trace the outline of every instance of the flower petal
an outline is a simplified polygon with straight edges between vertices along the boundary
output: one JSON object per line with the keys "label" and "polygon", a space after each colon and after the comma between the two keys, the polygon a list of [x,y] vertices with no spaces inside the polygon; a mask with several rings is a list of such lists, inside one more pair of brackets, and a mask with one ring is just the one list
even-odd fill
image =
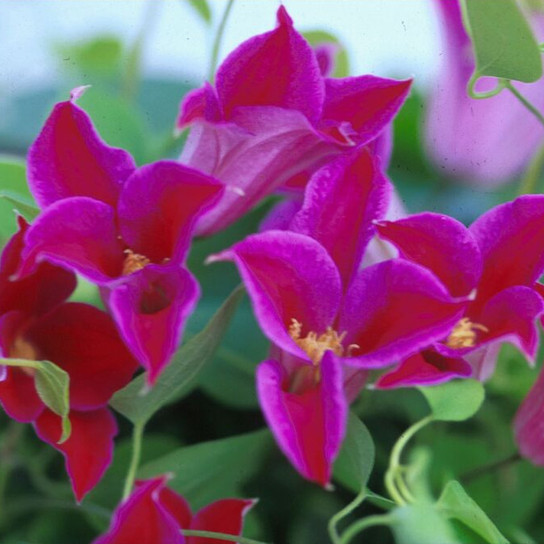
{"label": "flower petal", "polygon": [[75,196],[85,196],[94,198],[115,206],[121,185],[135,168],[134,161],[128,152],[108,146],[99,136],[86,113],[71,100],[56,105],[46,122],[38,137],[29,150],[28,160],[29,186],[39,205],[44,208],[58,200]]}
{"label": "flower petal", "polygon": [[44,410],[34,423],[36,432],[40,439],[49,444],[62,453],[65,458],[66,468],[69,475],[74,493],[78,502],[99,482],[112,460],[113,450],[113,439],[117,432],[117,424],[115,418],[108,408],[101,408],[91,411],[70,411],[69,417],[72,428],[71,436],[62,444],[57,443],[62,433],[60,417],[49,410]]}
{"label": "flower petal", "polygon": [[303,206],[294,218],[290,226],[291,230],[310,236],[320,242],[327,250],[337,266],[345,289],[359,267],[363,253],[374,232],[373,221],[385,215],[389,201],[390,185],[381,173],[376,162],[365,148],[361,148],[350,155],[342,156],[316,172],[307,187]]}
{"label": "flower petal", "polygon": [[180,106],[180,113],[176,123],[176,128],[181,129],[196,120],[202,119],[211,122],[218,122],[222,119],[218,99],[214,88],[207,82],[203,86],[188,93],[184,98]]}
{"label": "flower petal", "polygon": [[[159,496],[159,500],[161,505],[169,514],[175,518],[180,528],[186,529],[190,528],[192,519],[192,514],[190,506],[185,498],[167,487],[163,487],[160,491]],[[136,481],[136,485],[142,485],[142,482]]]}
{"label": "flower petal", "polygon": [[340,302],[341,286],[337,269],[324,248],[313,239],[297,233],[271,230],[260,234],[252,235],[220,254],[213,256],[210,260],[232,260],[237,266],[250,296],[257,319],[264,333],[271,341],[292,354],[306,357],[287,332],[294,318],[303,325],[303,337],[310,331],[321,333],[332,325]]}
{"label": "flower petal", "polygon": [[361,270],[345,295],[345,304],[339,320],[339,330],[348,332],[344,344],[356,344],[354,355],[344,359],[345,363],[366,368],[378,368],[392,364],[447,336],[455,324],[463,314],[466,304],[450,297],[440,282],[427,270],[419,266],[403,260],[389,260]]}
{"label": "flower petal", "polygon": [[161,263],[167,258],[179,263],[183,260],[188,250],[191,235],[197,219],[215,203],[223,193],[224,185],[218,181],[198,171],[173,161],[164,160],[139,168],[127,181],[119,200],[118,213],[121,234],[124,240],[132,250],[149,258],[152,262]]}
{"label": "flower petal", "polygon": [[[242,535],[244,517],[252,506],[255,504],[256,500],[230,499],[223,499],[214,502],[200,510],[195,516],[190,526],[190,530],[209,531],[238,536]],[[226,541],[220,539],[196,537],[187,537],[187,544],[224,544]]]}
{"label": "flower petal", "polygon": [[393,221],[381,221],[376,225],[379,235],[386,240],[394,244],[399,250],[402,257],[431,270],[442,282],[448,289],[452,296],[460,297],[468,295],[477,285],[482,269],[482,261],[480,251],[471,233],[458,221],[445,215],[426,212]]}
{"label": "flower petal", "polygon": [[161,503],[159,498],[166,481],[166,477],[158,477],[141,483],[132,493],[115,511],[112,520],[108,533],[95,540],[92,544],[184,544],[186,541],[181,533],[176,520]]}
{"label": "flower petal", "polygon": [[186,321],[194,309],[200,294],[198,283],[186,269],[173,266],[149,265],[142,270],[129,276],[126,281],[114,287],[109,295],[108,304],[122,336],[128,347],[148,372],[147,377],[148,384],[153,385],[162,370],[168,363],[180,343]]}
{"label": "flower petal", "polygon": [[25,334],[25,338],[38,350],[40,359],[52,361],[69,373],[70,379],[70,407],[79,410],[86,410],[105,406],[113,394],[128,383],[139,365],[128,351],[118,334],[114,322],[107,314],[90,305],[79,303],[68,303],[60,306],[33,324]]}
{"label": "flower petal", "polygon": [[347,415],[347,403],[343,391],[342,368],[331,352],[327,351],[321,362],[321,378],[319,383],[299,394],[288,392],[289,379],[285,371],[278,362],[271,360],[261,363],[257,369],[257,390],[260,404],[270,428],[280,448],[301,475],[324,486],[328,484],[331,476],[332,464],[338,453],[345,434]]}
{"label": "flower petal", "polygon": [[104,203],[87,197],[75,197],[59,201],[53,204],[39,216],[28,231],[26,237],[26,246],[22,254],[22,265],[19,270],[19,275],[24,276],[33,271],[39,262],[46,260],[63,267],[67,267],[79,273],[91,281],[100,284],[107,283],[121,274],[124,259],[123,246],[118,238],[114,208]]}
{"label": "flower petal", "polygon": [[234,109],[241,106],[276,106],[300,111],[312,122],[317,121],[321,112],[324,96],[323,81],[315,54],[311,47],[293,27],[292,21],[284,7],[280,6],[277,13],[278,25],[275,30],[251,38],[243,43],[228,56],[217,71],[216,84],[218,94],[225,118],[229,119]]}

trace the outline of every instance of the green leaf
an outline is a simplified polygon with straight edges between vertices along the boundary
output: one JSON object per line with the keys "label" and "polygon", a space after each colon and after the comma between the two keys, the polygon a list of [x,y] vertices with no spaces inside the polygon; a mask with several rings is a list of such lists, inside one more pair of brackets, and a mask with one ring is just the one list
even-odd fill
{"label": "green leaf", "polygon": [[151,418],[154,413],[167,404],[177,401],[189,390],[202,367],[212,358],[224,335],[244,292],[241,286],[235,289],[203,330],[180,348],[172,360],[162,373],[152,389],[146,392],[145,377],[142,373],[114,395],[110,403],[112,407],[130,420],[135,424],[146,422]]}
{"label": "green leaf", "polygon": [[371,436],[367,428],[355,414],[350,413],[348,423],[346,436],[339,454],[334,464],[334,478],[343,485],[356,493],[366,486],[368,480],[374,465],[375,455],[375,447]]}
{"label": "green leaf", "polygon": [[321,30],[317,30],[313,31],[302,32],[303,37],[308,41],[308,43],[314,47],[324,43],[334,43],[338,48],[335,60],[335,64],[332,76],[336,78],[341,78],[349,76],[349,60],[347,52],[344,45],[342,43],[335,35],[329,32]]}
{"label": "green leaf", "polygon": [[476,60],[476,73],[480,76],[491,76],[528,82],[537,81],[542,75],[542,61],[537,41],[515,0],[463,0],[465,18],[468,23],[468,29],[472,39]]}
{"label": "green leaf", "polygon": [[69,438],[71,431],[71,425],[68,417],[69,411],[69,376],[67,372],[49,361],[39,361],[19,359],[1,358],[0,364],[10,366],[32,369],[37,393],[47,407],[62,418],[62,435],[58,442],[60,444],[64,442]]}
{"label": "green leaf", "polygon": [[207,24],[211,23],[212,16],[210,8],[206,0],[188,0],[189,3],[199,15]]}
{"label": "green leaf", "polygon": [[147,478],[170,472],[174,475],[168,486],[182,494],[189,500],[193,508],[197,509],[217,499],[240,494],[241,485],[257,471],[272,443],[270,432],[266,429],[250,433],[202,443],[182,448],[142,466],[138,473],[138,477]]}
{"label": "green leaf", "polygon": [[10,204],[16,212],[20,213],[26,220],[30,222],[37,217],[40,212],[39,208],[37,208],[31,199],[26,199],[14,192],[10,191],[4,191],[0,191],[0,199],[4,200]]}
{"label": "green leaf", "polygon": [[485,397],[485,392],[481,383],[472,379],[464,379],[451,381],[444,384],[428,387],[419,387],[418,389],[422,392],[429,404],[432,412],[435,419],[443,421],[462,421],[471,417],[478,411]]}
{"label": "green leaf", "polygon": [[455,481],[450,481],[445,487],[436,505],[447,517],[456,519],[466,525],[490,544],[509,544],[508,540],[502,535],[485,513],[472,498],[468,495],[459,482]]}
{"label": "green leaf", "polygon": [[394,521],[391,526],[397,544],[456,544],[459,542],[455,537],[453,529],[447,519],[431,504],[426,504],[422,503],[399,508],[391,512]]}

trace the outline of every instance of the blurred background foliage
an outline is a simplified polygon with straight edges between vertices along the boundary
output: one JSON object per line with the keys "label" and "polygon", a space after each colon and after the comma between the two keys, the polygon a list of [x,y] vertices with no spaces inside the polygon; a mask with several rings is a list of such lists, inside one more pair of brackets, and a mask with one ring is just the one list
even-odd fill
{"label": "blurred background foliage", "polygon": [[[268,346],[254,320],[247,297],[240,306],[219,351],[198,377],[198,384],[184,398],[162,410],[148,425],[145,436],[141,475],[157,473],[164,467],[177,467],[176,488],[188,498],[194,509],[226,494],[261,498],[258,506],[248,517],[246,536],[277,543],[327,544],[326,524],[331,516],[351,500],[356,489],[338,484],[334,493],[322,490],[299,477],[274,445],[258,408],[254,384],[254,367],[266,357]],[[174,139],[173,128],[181,98],[200,81],[189,85],[180,79],[140,78],[139,56],[143,38],[127,45],[113,35],[97,35],[90,40],[55,44],[53,50],[65,76],[52,87],[39,87],[10,97],[0,125],[0,240],[2,246],[15,230],[13,204],[6,196],[32,203],[25,181],[24,156],[55,102],[67,99],[70,90],[84,80],[93,86],[78,102],[90,115],[101,135],[109,144],[130,150],[138,165],[179,154],[184,138]],[[465,423],[438,423],[418,434],[413,454],[420,448],[430,455],[428,479],[432,491],[437,497],[448,480],[459,479],[473,498],[512,542],[527,544],[544,542],[544,471],[518,458],[511,430],[512,416],[537,375],[513,348],[504,347],[496,373],[487,386],[487,400],[475,418]],[[99,486],[79,506],[74,503],[60,455],[37,440],[29,426],[18,425],[0,414],[0,541],[4,544],[71,544],[88,542],[109,523],[110,510],[118,503],[130,448],[130,424],[119,415],[120,429],[114,463]],[[394,151],[389,173],[408,211],[428,210],[450,214],[467,224],[490,207],[515,196],[518,180],[498,190],[482,190],[445,177],[427,161],[420,136],[426,98],[416,87],[394,123]],[[374,391],[366,388],[352,408],[368,427],[376,445],[376,463],[369,482],[370,489],[384,495],[383,478],[392,445],[410,424],[429,411],[419,390]],[[188,264],[202,284],[203,296],[187,328],[187,339],[199,332],[239,282],[235,267],[225,262],[205,267],[204,258],[255,231],[274,199],[270,199],[224,232],[213,237],[195,241]],[[100,305],[96,289],[82,281],[73,298]],[[387,529],[375,528],[364,534],[364,542],[394,542]],[[381,509],[365,502],[357,515],[379,513]],[[206,21],[210,16],[202,2],[194,1]],[[466,542],[485,542],[474,532]]]}

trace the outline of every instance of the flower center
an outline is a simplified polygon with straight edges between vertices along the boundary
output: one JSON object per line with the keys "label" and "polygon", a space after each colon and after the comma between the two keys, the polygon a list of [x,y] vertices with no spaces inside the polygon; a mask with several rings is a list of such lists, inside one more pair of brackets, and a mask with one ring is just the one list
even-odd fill
{"label": "flower center", "polygon": [[126,256],[123,263],[122,275],[129,275],[139,270],[141,270],[151,262],[147,257],[136,253],[129,249],[125,249],[124,252]]}
{"label": "flower center", "polygon": [[346,331],[339,334],[331,327],[327,327],[327,331],[318,336],[316,332],[310,331],[307,336],[301,338],[302,328],[302,323],[293,318],[289,327],[289,335],[301,349],[305,351],[315,366],[319,364],[326,350],[330,350],[338,356],[343,356],[345,350],[348,357],[351,355],[351,351],[359,346],[355,344],[349,345],[344,351],[343,341],[347,333]]}
{"label": "flower center", "polygon": [[[37,351],[33,345],[21,336],[17,336],[11,347],[9,351],[9,358],[15,359],[32,360],[39,360],[39,355]],[[30,376],[34,376],[34,369],[26,367],[20,367],[19,369],[26,374]]]}
{"label": "flower center", "polygon": [[465,317],[458,321],[451,332],[446,341],[447,346],[455,349],[471,347],[474,347],[477,339],[477,331],[489,332],[488,328],[478,323],[473,323],[469,318]]}

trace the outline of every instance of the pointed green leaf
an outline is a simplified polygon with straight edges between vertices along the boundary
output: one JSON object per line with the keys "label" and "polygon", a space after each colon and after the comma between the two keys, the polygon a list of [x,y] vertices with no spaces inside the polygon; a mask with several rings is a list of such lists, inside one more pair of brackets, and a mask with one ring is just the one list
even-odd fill
{"label": "pointed green leaf", "polygon": [[188,0],[189,3],[199,15],[207,24],[211,23],[212,16],[210,8],[206,0]]}
{"label": "pointed green leaf", "polygon": [[[0,199],[4,200],[12,206],[14,210],[21,214],[26,220],[30,222],[37,217],[40,212],[39,208],[34,203],[31,199],[26,198],[12,191],[6,190],[2,190],[0,193]],[[15,224],[14,219],[13,222]]]}
{"label": "pointed green leaf", "polygon": [[173,477],[168,486],[183,494],[196,510],[216,499],[239,495],[241,485],[251,477],[258,469],[273,442],[268,429],[185,447],[143,465],[138,472],[139,478],[148,478],[161,474],[172,473]]}
{"label": "pointed green leaf", "polygon": [[71,425],[68,417],[69,413],[69,377],[68,373],[56,365],[48,361],[39,361],[18,359],[2,358],[0,364],[8,366],[31,368],[34,372],[34,379],[37,393],[47,407],[62,418],[62,435],[58,443],[63,443],[69,438],[71,431]]}
{"label": "pointed green leaf", "polygon": [[452,527],[446,517],[431,504],[420,503],[407,506],[392,511],[391,515],[394,520],[391,527],[395,536],[395,542],[398,544],[459,544]]}
{"label": "pointed green leaf", "polygon": [[350,413],[348,422],[347,433],[340,452],[334,464],[334,469],[333,474],[335,479],[343,485],[357,494],[366,485],[374,464],[375,454],[374,444],[371,436],[367,428],[355,414]]}
{"label": "pointed green leaf", "polygon": [[455,481],[450,481],[444,489],[436,505],[447,517],[456,519],[464,524],[484,539],[490,544],[509,544],[509,542],[501,533],[485,513],[471,497],[466,492],[459,482]]}
{"label": "pointed green leaf", "polygon": [[481,383],[472,379],[464,379],[451,381],[444,384],[428,387],[419,387],[418,389],[422,392],[429,404],[433,415],[435,419],[443,421],[463,421],[473,416],[479,409],[485,397],[485,392]]}
{"label": "pointed green leaf", "polygon": [[180,348],[168,366],[164,370],[151,390],[146,390],[144,374],[140,375],[133,380],[129,384],[114,395],[110,403],[113,408],[136,424],[148,421],[156,411],[165,405],[179,400],[190,388],[199,372],[212,357],[220,344],[244,292],[243,287],[238,287],[228,298],[203,330]]}
{"label": "pointed green leaf", "polygon": [[476,73],[481,76],[491,76],[528,82],[537,81],[542,75],[542,61],[538,44],[528,24],[515,0],[463,0],[466,23],[472,39],[476,60]]}

